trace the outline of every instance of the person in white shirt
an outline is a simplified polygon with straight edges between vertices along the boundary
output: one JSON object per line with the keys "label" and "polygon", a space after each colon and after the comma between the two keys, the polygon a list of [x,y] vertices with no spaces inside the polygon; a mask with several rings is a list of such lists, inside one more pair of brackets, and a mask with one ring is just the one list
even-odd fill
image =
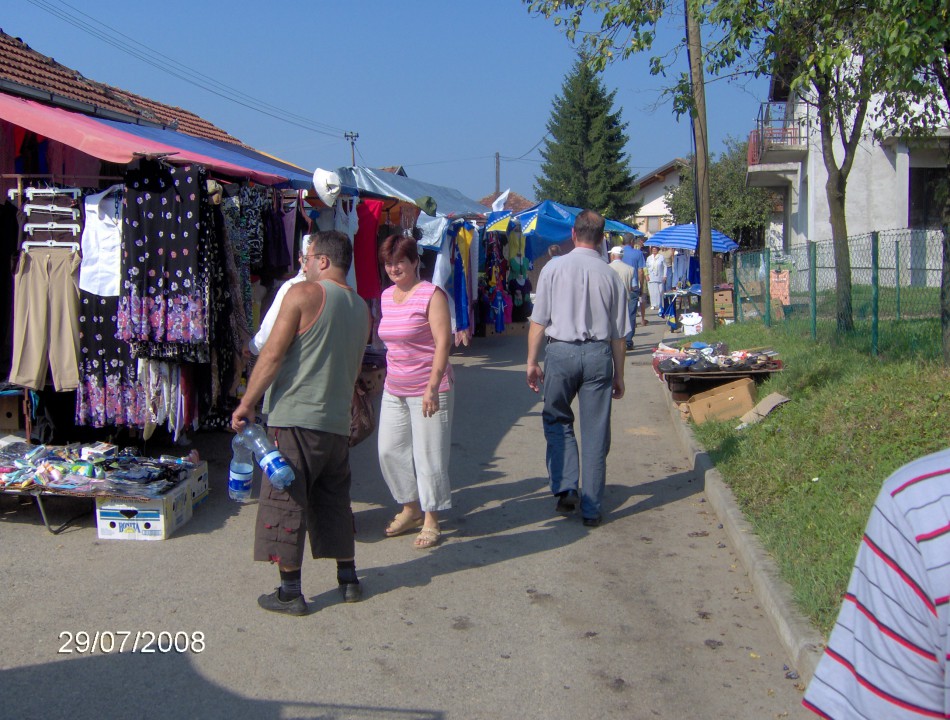
{"label": "person in white shirt", "polygon": [[663,291],[666,273],[666,262],[658,246],[652,246],[650,255],[646,260],[646,268],[648,276],[648,286],[650,297],[651,309],[657,309],[661,308],[662,304]]}
{"label": "person in white shirt", "polygon": [[302,246],[299,258],[300,268],[297,275],[283,283],[276,293],[269,308],[261,322],[258,332],[250,340],[248,344],[248,350],[255,356],[259,355],[274,326],[283,299],[292,286],[307,279],[303,269],[303,259],[309,251],[310,239],[309,235],[304,235],[302,242]]}

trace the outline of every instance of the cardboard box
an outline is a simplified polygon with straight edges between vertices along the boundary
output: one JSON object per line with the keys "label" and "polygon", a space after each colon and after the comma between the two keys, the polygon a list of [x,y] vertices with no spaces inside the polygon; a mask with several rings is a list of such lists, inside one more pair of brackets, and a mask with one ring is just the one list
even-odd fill
{"label": "cardboard box", "polygon": [[714,294],[714,302],[718,304],[719,303],[724,303],[733,304],[733,295],[732,291],[716,291]]}
{"label": "cardboard box", "polygon": [[705,392],[692,396],[688,402],[691,417],[698,425],[708,420],[726,420],[740,417],[754,407],[756,390],[754,381],[748,377],[722,385]]}
{"label": "cardboard box", "polygon": [[82,447],[80,451],[80,456],[82,460],[91,461],[115,457],[118,451],[118,447],[114,444],[103,442],[99,442],[94,444]]}
{"label": "cardboard box", "polygon": [[206,500],[209,496],[209,471],[207,461],[202,461],[189,471],[188,480],[190,497],[193,509]]}
{"label": "cardboard box", "polygon": [[192,518],[191,484],[185,479],[161,497],[148,500],[114,497],[100,497],[96,499],[96,509],[98,537],[102,539],[135,540],[163,540],[168,538],[177,530]]}
{"label": "cardboard box", "polygon": [[0,430],[7,431],[14,431],[23,429],[22,405],[23,399],[22,394],[18,393],[13,395],[0,395]]}

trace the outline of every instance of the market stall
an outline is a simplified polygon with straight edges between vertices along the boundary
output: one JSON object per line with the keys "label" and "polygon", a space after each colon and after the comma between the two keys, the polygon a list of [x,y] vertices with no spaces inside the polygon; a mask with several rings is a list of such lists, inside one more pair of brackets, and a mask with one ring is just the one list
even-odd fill
{"label": "market stall", "polygon": [[[192,518],[194,510],[208,497],[208,466],[193,452],[184,458],[165,456],[157,459],[142,457],[127,449],[123,450],[109,443],[79,444],[58,447],[30,444],[15,435],[0,439],[0,493],[32,499],[37,506],[47,530],[53,534],[59,534],[77,520],[95,511],[99,539],[156,540],[166,539]],[[56,527],[51,525],[44,503],[52,498],[68,498],[76,501],[82,511]]]}
{"label": "market stall", "polygon": [[[0,142],[15,171],[0,174],[7,200],[0,213],[0,248],[17,266],[17,273],[2,283],[9,313],[0,320],[0,331],[10,339],[8,356],[0,358],[14,385],[37,393],[75,393],[75,426],[94,428],[133,428],[147,437],[159,426],[166,426],[175,439],[197,427],[224,427],[242,371],[240,354],[259,318],[257,287],[267,287],[288,276],[308,221],[300,209],[298,189],[313,183],[308,172],[243,147],[239,150],[163,128],[106,120],[0,93]],[[51,273],[39,272],[42,263],[51,263]]]}

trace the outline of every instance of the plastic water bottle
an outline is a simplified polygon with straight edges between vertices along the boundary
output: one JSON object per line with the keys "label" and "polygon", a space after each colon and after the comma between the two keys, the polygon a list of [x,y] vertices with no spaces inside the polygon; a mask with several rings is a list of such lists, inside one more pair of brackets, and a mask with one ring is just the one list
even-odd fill
{"label": "plastic water bottle", "polygon": [[246,444],[242,434],[236,434],[232,441],[232,458],[230,464],[228,487],[229,498],[239,502],[247,502],[250,498],[253,479],[253,455],[251,450]]}
{"label": "plastic water bottle", "polygon": [[242,432],[243,441],[253,452],[264,474],[272,485],[279,490],[286,489],[294,479],[294,472],[281,453],[270,440],[261,426],[256,424],[247,424]]}

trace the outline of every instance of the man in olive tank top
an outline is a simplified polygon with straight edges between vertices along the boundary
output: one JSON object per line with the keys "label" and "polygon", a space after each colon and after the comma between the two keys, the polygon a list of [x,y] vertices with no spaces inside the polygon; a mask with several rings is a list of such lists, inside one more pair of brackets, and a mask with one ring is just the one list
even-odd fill
{"label": "man in olive tank top", "polygon": [[300,587],[305,538],[309,533],[312,558],[335,558],[339,588],[345,602],[355,602],[361,598],[361,588],[356,575],[354,526],[350,495],[349,439],[352,395],[370,331],[369,307],[345,281],[353,256],[348,237],[339,231],[318,232],[302,261],[307,280],[294,285],[286,294],[275,323],[249,379],[247,391],[232,416],[232,428],[237,432],[254,419],[257,402],[265,395],[264,410],[268,417],[268,433],[295,472],[295,479],[286,489],[278,490],[263,477],[255,531],[254,560],[278,563],[282,585],[273,593],[259,596],[258,605],[267,610],[294,615],[306,615],[308,608]]}

